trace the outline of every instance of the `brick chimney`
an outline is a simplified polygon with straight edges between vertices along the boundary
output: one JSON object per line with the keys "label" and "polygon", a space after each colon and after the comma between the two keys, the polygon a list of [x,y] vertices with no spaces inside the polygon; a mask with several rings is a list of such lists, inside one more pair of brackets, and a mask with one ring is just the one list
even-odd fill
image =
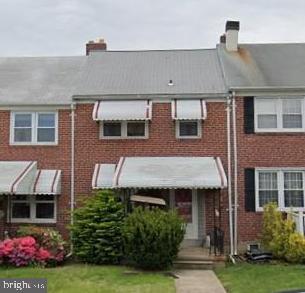
{"label": "brick chimney", "polygon": [[87,57],[89,55],[91,51],[96,51],[107,50],[107,45],[104,40],[105,39],[100,38],[95,41],[88,41],[88,43],[86,45],[86,53]]}
{"label": "brick chimney", "polygon": [[226,47],[227,51],[237,51],[238,49],[238,35],[240,27],[240,25],[239,21],[227,21],[226,24],[226,35],[225,33],[226,39]]}

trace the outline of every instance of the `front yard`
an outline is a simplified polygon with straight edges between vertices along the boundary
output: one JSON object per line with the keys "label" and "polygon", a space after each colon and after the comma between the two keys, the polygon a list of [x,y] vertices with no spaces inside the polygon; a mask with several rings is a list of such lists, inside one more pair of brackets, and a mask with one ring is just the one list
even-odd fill
{"label": "front yard", "polygon": [[129,272],[132,270],[125,267],[84,265],[79,264],[75,265],[65,265],[67,266],[48,269],[32,268],[12,268],[8,269],[0,268],[0,278],[47,278],[48,284],[48,292],[51,293],[82,293],[84,292],[93,293],[97,292],[102,293],[127,292],[138,293],[147,292],[151,293],[168,292],[170,293],[175,292],[174,285],[174,279],[170,277],[167,277],[159,273],[151,273],[125,274],[124,272]]}
{"label": "front yard", "polygon": [[254,265],[248,264],[240,264],[242,265],[231,266],[216,270],[216,273],[226,289],[230,293],[269,293],[278,292],[282,290],[305,288],[305,265],[294,265],[278,264],[274,265],[268,264],[258,264]]}

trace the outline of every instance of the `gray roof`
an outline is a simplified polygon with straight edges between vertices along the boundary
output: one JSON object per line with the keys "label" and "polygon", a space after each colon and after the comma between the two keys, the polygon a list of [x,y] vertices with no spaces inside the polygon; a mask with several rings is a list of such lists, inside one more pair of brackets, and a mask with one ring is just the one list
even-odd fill
{"label": "gray roof", "polygon": [[240,44],[238,52],[230,52],[226,51],[223,45],[218,45],[219,56],[223,67],[226,84],[230,87],[305,87],[305,44],[286,44]]}
{"label": "gray roof", "polygon": [[[198,50],[179,50],[145,51],[114,51],[94,52],[89,56],[87,64],[82,76],[82,82],[77,92],[80,95],[112,95],[163,94],[224,94],[225,88],[220,65],[217,55],[216,49],[200,49]],[[174,85],[170,86],[168,84],[171,79]]]}
{"label": "gray roof", "polygon": [[79,78],[80,70],[84,65],[86,58],[85,56],[77,57],[27,57],[5,58],[0,58],[0,105],[40,105],[57,104],[55,105],[67,104],[71,102],[71,97],[74,92],[76,86],[79,82]]}

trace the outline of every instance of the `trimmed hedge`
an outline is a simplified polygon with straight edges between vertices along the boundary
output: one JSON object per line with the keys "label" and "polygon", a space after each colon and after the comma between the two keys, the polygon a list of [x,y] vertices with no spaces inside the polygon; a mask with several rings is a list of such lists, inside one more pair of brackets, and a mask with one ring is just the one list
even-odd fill
{"label": "trimmed hedge", "polygon": [[159,209],[149,210],[138,207],[126,218],[123,229],[124,245],[124,251],[128,261],[135,266],[146,269],[164,269],[171,266],[178,253],[180,245],[184,237],[186,224],[185,224],[181,217],[179,217],[176,211],[164,211]]}

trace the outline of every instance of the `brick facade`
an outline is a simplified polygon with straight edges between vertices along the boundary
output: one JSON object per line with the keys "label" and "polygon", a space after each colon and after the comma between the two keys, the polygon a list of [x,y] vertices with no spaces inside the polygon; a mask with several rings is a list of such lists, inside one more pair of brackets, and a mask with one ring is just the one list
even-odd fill
{"label": "brick facade", "polygon": [[[171,102],[153,104],[152,119],[149,123],[149,139],[117,139],[113,140],[99,139],[99,123],[92,120],[93,104],[77,104],[75,120],[75,188],[76,202],[84,196],[90,195],[93,170],[96,163],[118,163],[120,156],[220,156],[226,170],[226,121],[225,102],[211,102],[207,104],[208,112],[208,119],[203,122],[202,132],[202,139],[175,139],[175,124],[171,117]],[[70,165],[71,161],[70,150],[71,146],[70,127],[70,110],[59,110],[59,141],[58,146],[9,146],[10,111],[0,111],[1,131],[0,160],[37,160],[39,168],[58,169],[63,170],[62,187],[62,194],[58,196],[57,221],[56,227],[68,238],[68,231],[65,227],[69,224],[70,194]],[[213,195],[218,196],[218,191],[206,191],[205,217],[206,229],[210,230],[213,226]],[[226,192],[222,191],[222,201],[223,209],[225,212],[226,200]],[[4,224],[7,219],[3,219],[0,233],[7,229]],[[228,219],[226,214],[222,218],[224,222]],[[1,204],[5,207],[5,201]],[[18,226],[13,223],[13,227]]]}
{"label": "brick facade", "polygon": [[[50,226],[56,226],[67,238],[68,234],[66,227],[70,220],[69,214],[70,196],[70,190],[71,158],[70,154],[71,144],[71,131],[70,110],[59,110],[58,121],[59,121],[58,138],[58,146],[13,146],[9,144],[10,130],[10,111],[2,111],[0,113],[0,160],[4,161],[7,160],[17,160],[21,161],[32,160],[38,162],[38,168],[53,169],[57,169],[62,170],[62,183],[61,187],[62,193],[57,200],[57,223]],[[6,226],[6,214],[0,223],[0,232],[2,237],[4,230],[10,229],[14,230],[17,225],[12,223],[12,227]],[[7,212],[6,203],[7,196],[2,195],[2,199],[0,203],[6,213]]]}
{"label": "brick facade", "polygon": [[[75,189],[76,201],[84,196],[90,195],[93,170],[96,163],[118,163],[120,156],[220,156],[225,170],[227,169],[226,128],[226,102],[207,102],[208,117],[203,123],[201,139],[176,139],[175,134],[175,124],[171,117],[171,102],[153,102],[152,119],[149,123],[149,139],[122,139],[108,140],[99,138],[99,123],[92,120],[93,104],[77,104],[75,120]],[[237,101],[237,131],[238,153],[238,186],[239,202],[238,231],[239,243],[243,243],[255,240],[260,236],[262,213],[245,211],[244,192],[244,169],[251,167],[304,167],[305,163],[303,148],[305,144],[305,134],[245,134],[244,127],[243,98],[239,97]],[[58,146],[9,146],[10,112],[2,110],[0,114],[0,160],[37,160],[39,168],[54,169],[62,169],[62,194],[58,196],[57,207],[57,223],[53,225],[68,238],[67,226],[69,222],[70,196],[71,132],[70,110],[59,110],[59,141]],[[228,203],[227,190],[217,191],[207,189],[205,193],[204,215],[205,231],[209,231],[213,228],[214,222],[213,206],[220,207],[220,217],[215,219],[225,232],[226,241],[228,242]],[[1,220],[0,231],[1,235],[8,228],[5,218]],[[5,195],[0,203],[6,212]],[[18,225],[14,224],[12,229]]]}
{"label": "brick facade", "polygon": [[262,212],[245,212],[244,169],[247,168],[270,167],[304,167],[305,165],[304,149],[305,141],[305,133],[280,133],[250,134],[245,134],[244,129],[244,109],[243,105],[244,101],[242,97],[237,97],[237,133],[238,155],[238,183],[239,205],[238,225],[239,229],[238,234],[240,244],[258,239],[260,235],[262,220]]}

